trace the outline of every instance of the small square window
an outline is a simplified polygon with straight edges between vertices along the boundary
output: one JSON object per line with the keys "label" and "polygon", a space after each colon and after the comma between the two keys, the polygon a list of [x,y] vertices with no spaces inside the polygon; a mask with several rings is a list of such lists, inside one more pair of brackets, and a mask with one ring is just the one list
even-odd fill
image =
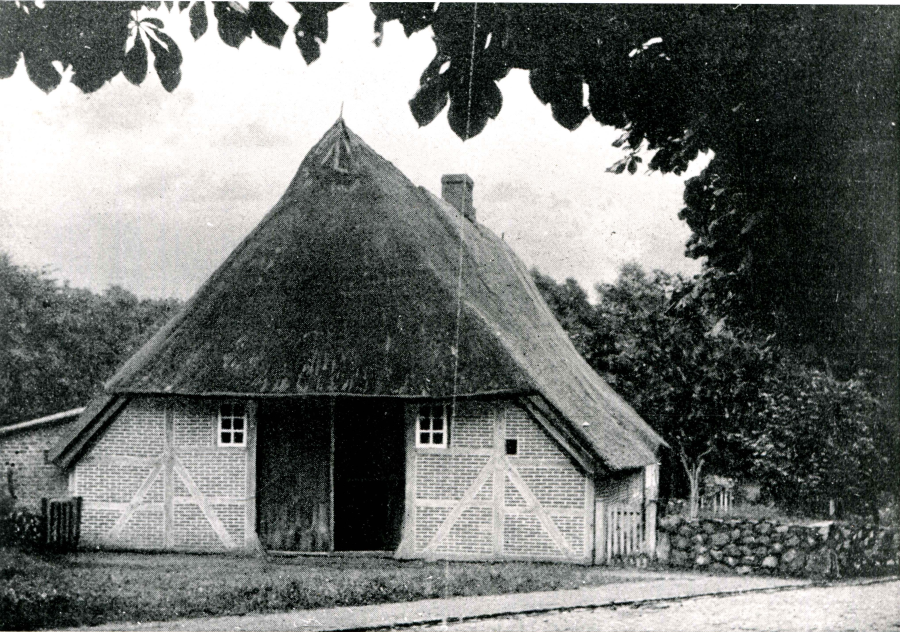
{"label": "small square window", "polygon": [[446,448],[448,444],[449,417],[448,406],[439,404],[437,405],[424,405],[420,406],[417,417],[416,447]]}
{"label": "small square window", "polygon": [[219,446],[232,446],[241,447],[245,445],[246,406],[243,402],[225,402],[220,405],[219,413],[218,442]]}
{"label": "small square window", "polygon": [[506,439],[505,444],[505,451],[506,455],[517,455],[517,439]]}

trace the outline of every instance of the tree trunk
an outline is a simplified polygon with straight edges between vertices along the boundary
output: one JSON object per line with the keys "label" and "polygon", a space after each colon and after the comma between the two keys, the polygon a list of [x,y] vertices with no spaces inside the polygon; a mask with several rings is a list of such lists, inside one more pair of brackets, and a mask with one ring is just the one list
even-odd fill
{"label": "tree trunk", "polygon": [[702,461],[693,467],[687,468],[688,481],[690,481],[691,486],[691,490],[688,502],[688,506],[691,512],[691,520],[700,515],[700,470],[703,466]]}
{"label": "tree trunk", "polygon": [[708,449],[697,459],[695,463],[691,463],[684,450],[680,448],[680,458],[687,474],[690,486],[689,501],[689,515],[691,519],[697,518],[699,514],[700,475],[705,461],[705,457],[712,449]]}

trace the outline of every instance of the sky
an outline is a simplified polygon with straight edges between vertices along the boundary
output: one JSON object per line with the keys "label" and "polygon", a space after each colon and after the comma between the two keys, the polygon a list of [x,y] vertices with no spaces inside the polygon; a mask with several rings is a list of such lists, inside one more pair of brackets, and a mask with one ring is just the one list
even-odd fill
{"label": "sky", "polygon": [[[439,193],[441,174],[465,172],[473,178],[477,220],[504,238],[526,263],[559,280],[573,276],[585,289],[614,280],[625,262],[692,275],[701,264],[682,255],[690,230],[678,217],[685,178],[698,174],[712,156],[701,156],[682,177],[639,169],[636,175],[614,175],[604,171],[625,154],[610,145],[621,133],[588,119],[573,133],[561,127],[531,92],[525,71],[515,70],[499,83],[504,98],[502,111],[478,137],[462,143],[450,130],[445,111],[431,124],[419,129],[407,106],[435,49],[429,29],[407,39],[397,22],[386,25],[383,44],[374,47],[373,16],[366,3],[354,2],[330,13],[329,38],[318,61],[306,66],[289,31],[279,51],[251,38],[238,51],[220,42],[211,14],[209,31],[196,43],[191,40],[187,15],[158,13],[184,53],[181,84],[171,95],[163,90],[152,68],[141,87],[132,86],[121,74],[94,94],[84,95],[65,78],[59,88],[47,95],[28,81],[22,60],[14,76],[0,82],[0,247],[16,264],[45,270],[54,278],[99,292],[115,283],[141,296],[188,298],[280,198],[306,153],[342,113],[348,126],[416,183]],[[285,2],[272,6],[292,26],[297,15]]]}

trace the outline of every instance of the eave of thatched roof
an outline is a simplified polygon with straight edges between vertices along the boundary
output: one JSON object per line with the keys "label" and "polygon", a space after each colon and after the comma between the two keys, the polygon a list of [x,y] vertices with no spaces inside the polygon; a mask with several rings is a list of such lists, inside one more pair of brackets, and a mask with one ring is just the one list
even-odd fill
{"label": "eave of thatched roof", "polygon": [[546,414],[608,469],[618,470],[653,463],[662,440],[581,358],[539,294],[523,264],[503,241],[424,189],[416,186],[339,121],[307,155],[283,197],[178,314],[117,372],[105,387],[110,394],[245,395],[249,396],[344,395],[395,397],[443,397],[503,393],[541,397]]}
{"label": "eave of thatched roof", "polygon": [[47,460],[64,469],[68,468],[103,431],[128,402],[128,397],[117,394],[102,393],[94,397],[81,412],[77,421],[67,428],[55,445],[47,452]]}

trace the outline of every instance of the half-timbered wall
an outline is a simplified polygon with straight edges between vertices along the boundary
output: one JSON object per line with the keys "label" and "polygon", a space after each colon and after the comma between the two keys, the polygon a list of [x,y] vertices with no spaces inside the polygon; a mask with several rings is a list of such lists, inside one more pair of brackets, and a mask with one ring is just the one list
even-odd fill
{"label": "half-timbered wall", "polygon": [[246,475],[252,469],[255,452],[255,425],[253,405],[249,408],[246,446],[219,446],[217,441],[218,405],[217,401],[143,397],[132,400],[113,422],[94,446],[76,465],[70,480],[70,493],[84,497],[81,533],[82,545],[130,549],[181,549],[214,551],[254,546],[255,539],[255,505],[246,501],[254,492],[248,488],[254,478]]}
{"label": "half-timbered wall", "polygon": [[[414,434],[418,404],[407,405],[407,496],[404,538],[398,551],[398,557],[473,559],[542,559],[590,562],[593,544],[593,483],[572,462],[558,445],[526,411],[511,400],[486,401],[459,401],[450,429],[449,445],[445,448],[416,447]],[[507,439],[517,440],[517,454],[508,456],[506,446]]]}

